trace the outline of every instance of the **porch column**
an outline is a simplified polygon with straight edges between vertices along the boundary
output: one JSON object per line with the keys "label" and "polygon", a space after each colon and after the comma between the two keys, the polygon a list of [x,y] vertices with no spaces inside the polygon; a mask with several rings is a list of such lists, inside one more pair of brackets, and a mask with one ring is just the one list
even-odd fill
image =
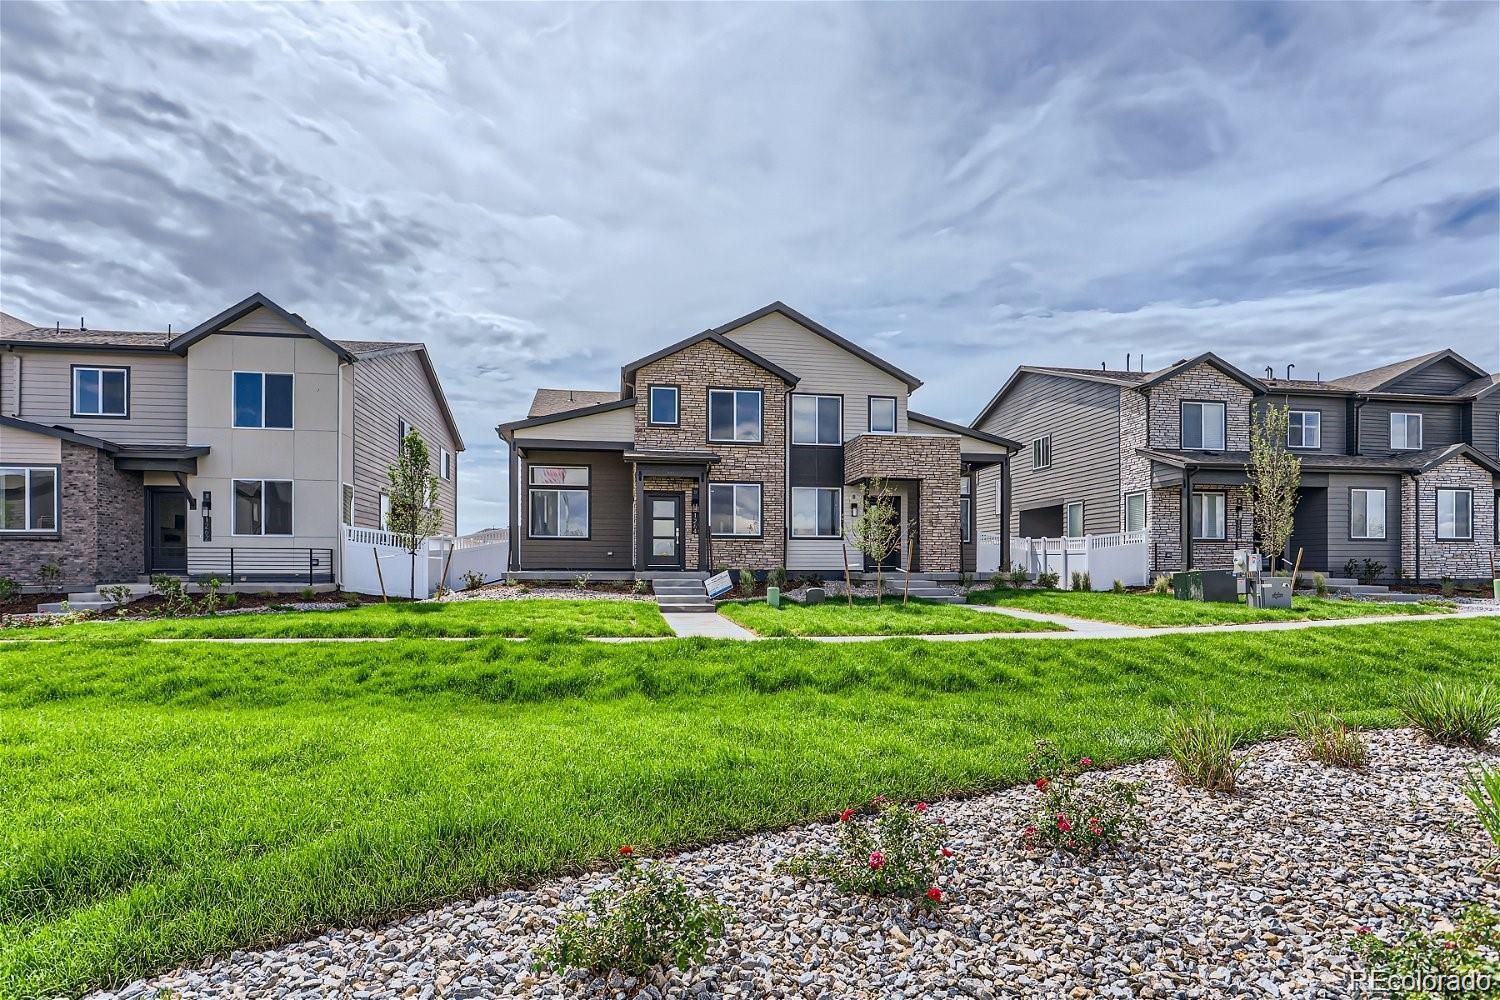
{"label": "porch column", "polygon": [[709,562],[708,497],[708,486],[707,469],[699,473],[697,514],[694,520],[698,535],[699,551],[698,567],[700,572],[711,573],[712,568]]}
{"label": "porch column", "polygon": [[634,504],[632,529],[632,569],[638,573],[642,569],[641,550],[641,540],[646,528],[644,501],[644,471],[639,463],[633,463],[634,495]]}

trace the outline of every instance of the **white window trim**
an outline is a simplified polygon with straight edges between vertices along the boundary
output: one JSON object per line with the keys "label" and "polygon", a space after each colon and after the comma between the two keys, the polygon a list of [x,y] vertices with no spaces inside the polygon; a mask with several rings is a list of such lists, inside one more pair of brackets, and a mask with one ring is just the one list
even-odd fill
{"label": "white window trim", "polygon": [[[1068,501],[1064,503],[1064,518],[1063,533],[1064,537],[1084,537],[1086,533],[1086,506],[1085,501]],[[1069,533],[1070,523],[1069,512],[1072,507],[1080,508],[1079,520],[1082,531],[1079,535],[1073,535]]]}
{"label": "white window trim", "polygon": [[[719,387],[708,389],[706,401],[707,440],[714,443],[737,444],[762,444],[764,435],[764,393],[762,389],[750,388]],[[712,437],[712,403],[715,395],[729,394],[731,398],[731,430],[738,427],[738,393],[755,393],[759,399],[756,435],[753,439],[742,439],[737,437],[723,438]]]}
{"label": "white window trim", "polygon": [[[798,534],[795,528],[795,515],[790,516],[788,520],[789,528],[789,537],[795,539],[838,539],[843,537],[842,527],[843,513],[843,490],[839,487],[792,487],[792,511],[795,511],[796,500],[797,494],[810,492],[815,494],[822,491],[831,491],[837,494],[836,510],[839,517],[839,530],[832,534]],[[816,505],[816,496],[813,501]]]}
{"label": "white window trim", "polygon": [[[277,431],[291,431],[296,429],[296,376],[293,372],[236,370],[231,373],[230,397],[231,413],[231,425],[233,429],[242,430],[251,429]],[[292,392],[290,397],[292,412],[290,425],[285,427],[266,427],[265,422],[266,417],[265,394],[265,378],[269,375],[283,375],[292,378]],[[238,409],[236,398],[236,387],[238,376],[243,375],[259,375],[261,379],[261,423],[257,425],[237,423]]]}
{"label": "white window trim", "polygon": [[[843,426],[844,422],[843,397],[837,394],[817,393],[791,393],[791,414],[790,443],[800,447],[840,447],[843,443]],[[795,408],[797,399],[809,399],[814,401],[814,431],[816,436],[821,430],[820,409],[816,402],[825,399],[832,399],[838,401],[838,414],[835,438],[833,442],[811,441],[801,441],[796,439],[796,429]]]}
{"label": "white window trim", "polygon": [[[876,395],[867,397],[867,432],[874,434],[898,434],[899,420],[899,400],[893,396],[882,396]],[[875,429],[873,417],[874,405],[875,400],[887,401],[891,402],[891,425],[889,430]]]}
{"label": "white window trim", "polygon": [[[1295,450],[1316,450],[1321,448],[1321,410],[1298,409],[1289,411],[1286,447]],[[1302,434],[1302,444],[1292,444],[1291,440],[1292,426],[1289,419],[1292,414],[1300,414],[1302,418],[1302,423],[1300,427]],[[1310,415],[1315,418],[1316,440],[1311,443],[1307,443],[1307,432],[1308,428],[1307,419]]]}
{"label": "white window trim", "polygon": [[381,490],[378,494],[377,507],[377,518],[379,530],[388,532],[390,520],[391,503],[389,494]]}
{"label": "white window trim", "polygon": [[[130,406],[130,368],[126,366],[86,365],[72,367],[72,376],[70,408],[71,415],[78,418],[128,419]],[[79,375],[84,372],[94,372],[101,373],[98,396],[101,409],[96,412],[87,412],[79,409]],[[124,378],[124,391],[122,395],[124,409],[119,412],[106,411],[102,410],[104,397],[102,372],[120,372]]]}
{"label": "white window trim", "polygon": [[1227,494],[1217,491],[1194,491],[1191,498],[1206,497],[1217,497],[1220,517],[1215,520],[1222,523],[1222,533],[1218,535],[1211,535],[1199,534],[1199,520],[1190,508],[1189,516],[1192,541],[1226,541],[1228,536],[1228,526],[1227,517],[1228,511]]}
{"label": "white window trim", "polygon": [[[1121,531],[1139,530],[1144,531],[1146,527],[1147,503],[1147,491],[1142,490],[1128,492],[1123,495],[1121,509]],[[1142,526],[1136,530],[1129,527],[1129,510],[1130,502],[1133,497],[1141,497]]]}
{"label": "white window trim", "polygon": [[[1421,450],[1424,433],[1424,425],[1423,414],[1419,412],[1402,411],[1389,414],[1389,424],[1390,446],[1392,450]],[[1402,417],[1403,432],[1410,427],[1410,421],[1403,418],[1416,417],[1417,439],[1415,444],[1410,443],[1409,434],[1405,434],[1407,441],[1399,446],[1395,443],[1396,438],[1395,431],[1397,417]]]}
{"label": "white window trim", "polygon": [[[0,466],[0,474],[9,474],[19,472],[24,474],[22,528],[0,528],[0,534],[10,535],[15,534],[53,535],[61,532],[60,518],[61,466],[41,465],[30,466],[12,465]],[[32,528],[32,515],[31,476],[37,471],[53,473],[53,496],[52,515],[53,527]]]}
{"label": "white window trim", "polygon": [[[1223,401],[1207,400],[1181,400],[1179,406],[1179,443],[1181,450],[1188,451],[1222,452],[1228,449],[1227,424],[1227,406]],[[1207,436],[1204,430],[1206,426],[1202,416],[1211,408],[1216,408],[1221,417],[1220,426],[1223,444],[1211,448],[1206,442]],[[1186,445],[1186,414],[1188,405],[1197,407],[1200,414],[1200,437],[1205,443],[1195,446]]]}
{"label": "white window trim", "polygon": [[[1382,541],[1387,539],[1386,519],[1388,498],[1384,488],[1368,488],[1356,487],[1350,489],[1349,532],[1350,540],[1367,541],[1365,540]],[[1354,507],[1354,494],[1364,494],[1366,517],[1366,534],[1355,534]],[[1371,498],[1375,493],[1379,495],[1379,509],[1381,513],[1380,534],[1369,534]]]}
{"label": "white window trim", "polygon": [[[295,500],[296,486],[294,479],[285,480],[256,477],[237,477],[230,479],[230,507],[231,537],[253,537],[287,538],[296,536],[296,504]],[[267,482],[288,483],[291,487],[291,530],[286,533],[265,531],[266,521],[266,486]],[[237,486],[238,482],[259,482],[261,486],[260,502],[261,512],[260,520],[262,529],[260,532],[241,532],[237,530],[237,513],[238,507]]]}
{"label": "white window trim", "polygon": [[[1031,440],[1031,471],[1042,471],[1052,468],[1052,458],[1051,435],[1044,435]],[[1037,460],[1039,447],[1045,452],[1045,464],[1039,464]]]}
{"label": "white window trim", "polygon": [[[735,481],[710,482],[708,484],[708,525],[711,537],[722,538],[756,538],[763,537],[764,522],[763,499],[763,484],[757,482]],[[714,489],[716,487],[733,487],[731,505],[734,510],[738,510],[737,494],[741,488],[753,488],[757,495],[757,515],[756,520],[757,528],[755,532],[736,532],[722,533],[713,531],[713,503]]]}
{"label": "white window trim", "polygon": [[[647,406],[647,425],[655,427],[675,427],[680,425],[681,416],[680,412],[681,402],[680,388],[675,385],[656,384],[647,386],[646,400]],[[653,412],[654,400],[654,394],[659,390],[671,392],[673,399],[673,419],[669,421],[657,420]]]}
{"label": "white window trim", "polygon": [[[1474,490],[1469,488],[1438,488],[1435,493],[1434,514],[1434,538],[1439,541],[1472,541],[1474,537]],[[1443,495],[1447,494],[1455,497],[1459,493],[1467,494],[1469,499],[1467,532],[1463,534],[1444,535],[1441,531],[1441,512]],[[1454,501],[1454,522],[1457,529],[1457,505]]]}

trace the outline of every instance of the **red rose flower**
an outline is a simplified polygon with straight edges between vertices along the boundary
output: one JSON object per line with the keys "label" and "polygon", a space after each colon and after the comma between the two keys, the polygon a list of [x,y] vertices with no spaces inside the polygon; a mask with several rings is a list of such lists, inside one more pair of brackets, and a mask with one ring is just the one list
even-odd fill
{"label": "red rose flower", "polygon": [[1357,928],[1357,934],[1361,936],[1371,934],[1372,930],[1368,925],[1362,925]]}
{"label": "red rose flower", "polygon": [[870,854],[868,862],[870,868],[877,871],[882,869],[885,864],[885,858],[882,852],[877,851]]}
{"label": "red rose flower", "polygon": [[1023,836],[1029,839],[1035,836],[1037,832],[1037,828],[1029,824],[1023,831]]}
{"label": "red rose flower", "polygon": [[840,815],[840,822],[849,822],[855,814],[855,810],[852,808],[846,808]]}
{"label": "red rose flower", "polygon": [[1072,830],[1072,825],[1068,819],[1064,816],[1059,816],[1057,820],[1057,827],[1060,832],[1067,833]]}
{"label": "red rose flower", "polygon": [[932,902],[942,902],[942,892],[937,886],[932,886],[926,892],[926,898]]}
{"label": "red rose flower", "polygon": [[925,813],[930,808],[928,803],[924,802],[918,802],[914,808],[917,813]]}
{"label": "red rose flower", "polygon": [[1035,780],[1035,787],[1039,790],[1045,791],[1049,784],[1049,780],[1045,777],[1041,777]]}
{"label": "red rose flower", "polygon": [[946,858],[950,858],[954,856],[954,852],[949,848],[945,846],[941,850],[942,856]]}
{"label": "red rose flower", "polygon": [[1079,765],[1084,768],[1091,767],[1093,762],[1091,758],[1087,757],[1082,757],[1079,761]]}
{"label": "red rose flower", "polygon": [[620,856],[625,857],[633,856],[634,850],[633,846],[627,844],[619,847],[618,852]]}

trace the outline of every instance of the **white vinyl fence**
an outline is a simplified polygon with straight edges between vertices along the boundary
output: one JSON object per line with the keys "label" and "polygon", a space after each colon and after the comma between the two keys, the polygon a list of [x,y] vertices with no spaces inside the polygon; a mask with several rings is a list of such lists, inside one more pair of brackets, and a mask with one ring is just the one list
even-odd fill
{"label": "white vinyl fence", "polygon": [[1147,583],[1149,560],[1148,544],[1144,530],[1109,534],[1046,538],[1010,537],[1010,567],[999,567],[1000,537],[996,532],[981,532],[977,554],[979,570],[990,571],[997,566],[1002,573],[1014,567],[1024,568],[1033,580],[1041,572],[1057,573],[1060,587],[1070,588],[1073,572],[1088,573],[1092,590],[1109,590],[1117,579],[1129,586],[1141,586]]}
{"label": "white vinyl fence", "polygon": [[429,538],[416,556],[414,580],[412,557],[395,535],[379,530],[345,526],[342,566],[342,589],[356,593],[405,597],[431,597],[439,585],[451,590],[463,588],[467,572],[476,574],[487,583],[504,576],[508,557],[508,542],[482,538],[441,536]]}

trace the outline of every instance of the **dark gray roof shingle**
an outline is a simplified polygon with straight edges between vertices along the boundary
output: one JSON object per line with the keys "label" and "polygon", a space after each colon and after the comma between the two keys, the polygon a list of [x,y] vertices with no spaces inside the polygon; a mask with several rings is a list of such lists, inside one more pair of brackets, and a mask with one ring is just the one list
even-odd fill
{"label": "dark gray roof shingle", "polygon": [[528,418],[547,416],[580,408],[618,401],[622,398],[619,391],[548,388],[537,389],[527,414]]}

